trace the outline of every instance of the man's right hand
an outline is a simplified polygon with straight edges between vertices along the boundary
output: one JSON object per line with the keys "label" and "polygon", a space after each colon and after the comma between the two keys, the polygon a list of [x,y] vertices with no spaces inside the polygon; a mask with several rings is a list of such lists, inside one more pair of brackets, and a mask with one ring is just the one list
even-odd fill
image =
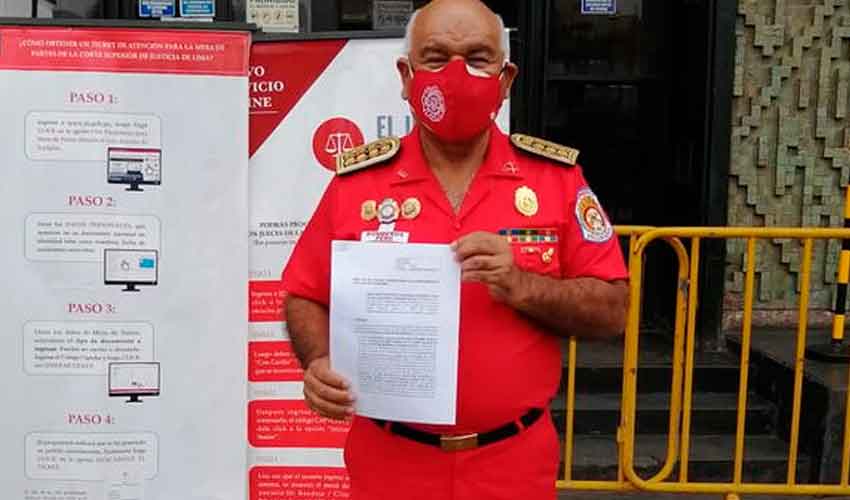
{"label": "man's right hand", "polygon": [[305,371],[304,382],[304,395],[309,407],[321,416],[337,420],[344,420],[351,417],[354,413],[354,398],[349,390],[350,386],[349,382],[331,370],[328,356],[324,356],[311,361]]}

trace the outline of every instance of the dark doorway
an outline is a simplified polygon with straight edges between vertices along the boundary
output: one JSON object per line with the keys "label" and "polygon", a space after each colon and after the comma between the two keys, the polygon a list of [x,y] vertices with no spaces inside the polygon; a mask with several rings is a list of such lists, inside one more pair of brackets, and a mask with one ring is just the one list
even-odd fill
{"label": "dark doorway", "polygon": [[[549,0],[530,3],[519,15],[524,70],[520,81],[523,97],[514,100],[518,104],[517,128],[581,150],[579,160],[589,181],[616,225],[691,226],[725,221],[725,204],[711,204],[713,186],[705,173],[719,164],[711,159],[712,119],[718,104],[713,97],[717,35],[717,0],[619,0],[610,3],[614,12],[590,14],[582,11],[583,0]],[[650,252],[645,267],[643,329],[671,332],[676,286],[676,263],[672,252],[660,247]]]}

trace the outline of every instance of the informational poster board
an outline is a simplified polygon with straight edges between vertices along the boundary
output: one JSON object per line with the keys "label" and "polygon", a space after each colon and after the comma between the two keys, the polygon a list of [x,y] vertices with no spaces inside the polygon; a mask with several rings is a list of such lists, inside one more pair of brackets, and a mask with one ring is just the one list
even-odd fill
{"label": "informational poster board", "polygon": [[248,208],[248,34],[239,32],[0,27],[0,152],[3,180],[0,184],[0,252],[4,285],[0,290],[0,368],[4,409],[0,421],[0,493],[9,500],[233,500],[247,497],[245,351]]}
{"label": "informational poster board", "polygon": [[[401,86],[395,63],[404,50],[402,39],[362,39],[354,40],[292,41],[254,43],[251,51],[251,263],[249,291],[249,499],[298,500],[312,498],[349,498],[342,453],[348,428],[347,424],[319,418],[308,409],[303,399],[303,375],[281,322],[284,294],[279,277],[296,242],[335,171],[336,155],[366,142],[391,135],[404,136],[414,125],[407,103],[401,99]],[[497,120],[506,132],[509,110],[506,102]]]}

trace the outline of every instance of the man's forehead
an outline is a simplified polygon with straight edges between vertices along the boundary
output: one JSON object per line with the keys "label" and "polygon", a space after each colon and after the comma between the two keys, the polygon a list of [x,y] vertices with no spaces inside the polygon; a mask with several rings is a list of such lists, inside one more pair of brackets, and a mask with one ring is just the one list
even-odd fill
{"label": "man's forehead", "polygon": [[414,49],[421,53],[433,51],[439,52],[454,51],[465,53],[482,52],[498,52],[500,49],[499,43],[486,37],[475,36],[471,37],[465,37],[461,39],[453,39],[437,35],[425,39],[419,46],[414,45]]}
{"label": "man's forehead", "polygon": [[500,46],[500,24],[496,15],[484,5],[474,1],[465,1],[449,2],[443,1],[434,3],[424,9],[417,17],[412,34],[411,45],[420,49],[435,48],[463,47],[468,50],[470,45],[475,45],[475,48],[498,50]]}

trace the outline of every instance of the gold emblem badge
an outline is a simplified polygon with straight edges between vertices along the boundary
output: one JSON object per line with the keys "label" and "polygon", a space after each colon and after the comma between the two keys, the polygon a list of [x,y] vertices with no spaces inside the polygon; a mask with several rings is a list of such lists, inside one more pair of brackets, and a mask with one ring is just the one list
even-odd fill
{"label": "gold emblem badge", "polygon": [[554,248],[549,248],[549,249],[541,254],[541,259],[543,263],[548,264],[552,262],[552,260],[555,250]]}
{"label": "gold emblem badge", "polygon": [[363,221],[369,222],[377,217],[377,202],[374,200],[368,200],[363,202],[361,206],[361,217]]}
{"label": "gold emblem badge", "polygon": [[537,196],[535,192],[526,186],[522,186],[515,191],[515,206],[518,212],[528,217],[531,217],[537,214],[539,207]]}
{"label": "gold emblem badge", "polygon": [[377,214],[380,224],[391,224],[397,222],[400,210],[399,207],[398,202],[391,198],[388,198],[383,200],[378,208],[378,212]]}
{"label": "gold emblem badge", "polygon": [[401,207],[401,214],[403,218],[408,219],[415,219],[421,212],[422,207],[420,201],[416,198],[407,198],[403,203]]}

